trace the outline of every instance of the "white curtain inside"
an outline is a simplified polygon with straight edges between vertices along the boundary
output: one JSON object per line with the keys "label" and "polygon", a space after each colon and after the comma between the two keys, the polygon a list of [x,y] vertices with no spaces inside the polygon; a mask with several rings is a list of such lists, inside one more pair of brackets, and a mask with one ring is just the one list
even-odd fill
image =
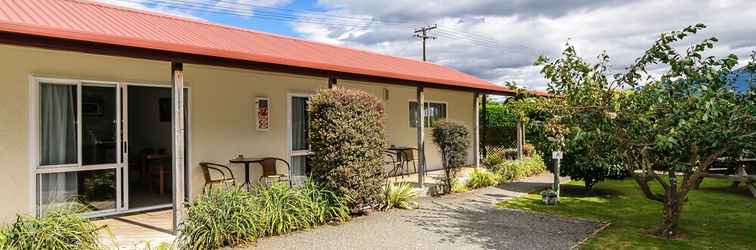
{"label": "white curtain inside", "polygon": [[[77,99],[76,86],[70,85],[48,84],[40,84],[40,133],[40,166],[50,165],[77,164],[77,132],[76,123]],[[43,209],[55,204],[61,204],[72,200],[77,194],[77,173],[62,173],[42,174],[40,180],[40,204]]]}
{"label": "white curtain inside", "polygon": [[[292,130],[292,151],[304,151],[309,150],[308,133],[308,129],[309,122],[307,108],[308,97],[292,97],[292,110],[291,114]],[[296,179],[303,179],[306,174],[306,156],[293,156],[291,159],[291,178],[294,183],[300,182]]]}

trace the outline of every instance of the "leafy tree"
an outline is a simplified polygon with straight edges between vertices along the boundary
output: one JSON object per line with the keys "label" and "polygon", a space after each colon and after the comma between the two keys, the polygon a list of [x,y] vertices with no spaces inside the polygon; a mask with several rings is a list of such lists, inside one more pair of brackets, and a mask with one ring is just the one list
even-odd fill
{"label": "leafy tree", "polygon": [[[664,218],[663,225],[659,232],[666,237],[674,237],[678,230],[678,222],[689,191],[698,185],[714,162],[722,156],[739,154],[744,150],[753,150],[756,133],[756,112],[753,91],[744,95],[737,94],[727,84],[733,68],[738,62],[737,56],[731,54],[722,58],[704,55],[706,51],[714,47],[717,38],[709,38],[688,48],[685,53],[678,52],[673,45],[706,27],[700,24],[678,31],[662,34],[652,47],[622,74],[616,76],[617,82],[634,90],[623,93],[617,101],[618,110],[614,135],[619,159],[633,171],[633,176],[647,198],[664,203]],[[668,70],[659,76],[648,73],[647,69],[653,65],[666,65]],[[648,184],[653,181],[657,182],[663,189],[663,193],[655,193]],[[752,59],[749,67],[753,67]]]}
{"label": "leafy tree", "polygon": [[[622,170],[633,177],[646,197],[663,203],[664,219],[659,234],[671,238],[677,234],[680,215],[689,191],[699,184],[714,162],[722,156],[736,156],[745,151],[753,151],[756,146],[756,104],[753,90],[743,94],[736,93],[728,85],[733,67],[739,62],[735,54],[724,57],[704,56],[705,52],[714,47],[717,38],[709,38],[688,48],[685,53],[678,52],[673,45],[706,27],[701,24],[662,34],[655,44],[623,72],[608,78],[608,56],[602,54],[596,64],[588,64],[577,56],[572,46],[568,46],[560,59],[553,61],[542,58],[537,62],[545,67],[541,70],[550,82],[549,90],[556,97],[542,107],[552,115],[546,122],[547,132],[557,147],[564,147],[569,155],[585,159],[577,165],[592,164],[599,169]],[[653,180],[663,188],[663,193],[654,192],[649,185]],[[651,65],[665,70],[657,76],[647,71]],[[755,68],[753,56],[748,68]]]}
{"label": "leafy tree", "polygon": [[543,99],[537,101],[526,99],[520,100],[521,117],[544,111],[548,115],[540,115],[541,122],[544,126],[544,135],[548,138],[537,145],[547,161],[550,168],[554,165],[549,153],[557,150],[566,151],[562,164],[561,175],[584,181],[586,190],[591,190],[594,184],[607,178],[618,179],[626,177],[626,173],[616,157],[614,144],[609,143],[614,129],[612,118],[616,108],[613,104],[617,97],[620,86],[610,81],[607,73],[609,57],[604,53],[599,56],[597,64],[590,64],[577,55],[574,47],[568,44],[561,56],[555,60],[545,57],[539,57],[535,64],[543,67],[541,72],[549,82],[548,91],[555,98]]}

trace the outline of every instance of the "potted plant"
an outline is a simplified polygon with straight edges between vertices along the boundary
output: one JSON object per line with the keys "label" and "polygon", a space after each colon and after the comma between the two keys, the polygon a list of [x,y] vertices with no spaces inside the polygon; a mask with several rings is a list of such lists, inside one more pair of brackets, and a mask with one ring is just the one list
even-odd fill
{"label": "potted plant", "polygon": [[558,200],[557,193],[553,190],[545,190],[540,193],[542,197],[543,202],[548,205],[554,205],[556,204]]}

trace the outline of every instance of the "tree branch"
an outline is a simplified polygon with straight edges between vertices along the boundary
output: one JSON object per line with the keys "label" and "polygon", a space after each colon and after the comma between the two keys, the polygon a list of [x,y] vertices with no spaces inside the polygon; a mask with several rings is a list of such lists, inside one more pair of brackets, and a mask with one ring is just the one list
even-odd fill
{"label": "tree branch", "polygon": [[641,189],[645,197],[651,200],[662,202],[662,203],[666,201],[664,195],[658,194],[653,192],[648,184],[650,180],[647,175],[641,175],[633,173],[632,175],[633,179],[637,182]]}

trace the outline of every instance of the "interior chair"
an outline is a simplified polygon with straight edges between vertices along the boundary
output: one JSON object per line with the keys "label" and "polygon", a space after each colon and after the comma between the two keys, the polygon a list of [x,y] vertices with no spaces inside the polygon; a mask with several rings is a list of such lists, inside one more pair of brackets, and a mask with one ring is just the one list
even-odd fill
{"label": "interior chair", "polygon": [[[276,181],[286,181],[291,187],[290,172],[290,164],[285,160],[280,158],[270,157],[266,157],[260,162],[263,171],[262,175],[259,179],[260,183],[267,184],[269,180]],[[278,166],[285,166],[287,172],[280,172]]]}
{"label": "interior chair", "polygon": [[[208,189],[212,190],[213,186],[217,184],[226,186],[227,187],[236,185],[235,180],[233,173],[229,167],[225,165],[215,163],[205,162],[201,162],[200,164],[203,174],[205,180],[205,184],[203,188],[203,193],[205,193]],[[210,169],[217,173],[215,178],[212,176]],[[217,177],[218,173],[221,176]],[[228,175],[225,174],[228,173]]]}

